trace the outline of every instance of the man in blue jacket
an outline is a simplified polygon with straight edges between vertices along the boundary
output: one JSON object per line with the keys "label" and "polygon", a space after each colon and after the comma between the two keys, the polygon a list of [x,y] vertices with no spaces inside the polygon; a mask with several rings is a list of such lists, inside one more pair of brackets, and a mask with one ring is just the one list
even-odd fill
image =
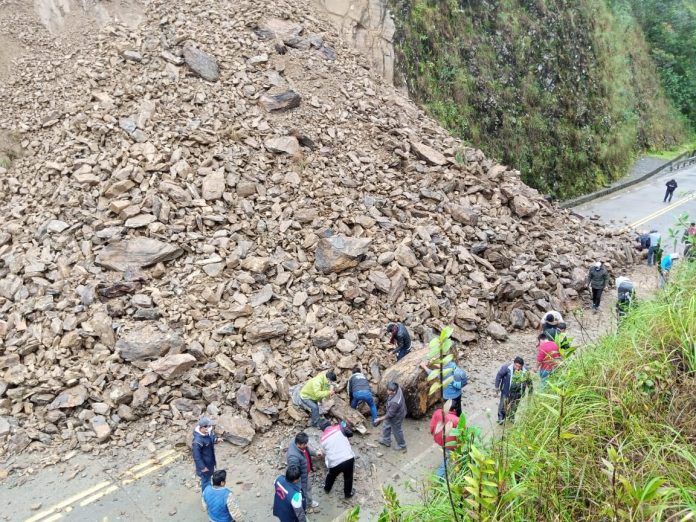
{"label": "man in blue jacket", "polygon": [[301,490],[300,480],[301,474],[299,467],[293,465],[288,467],[284,476],[277,477],[274,484],[275,491],[273,509],[273,515],[278,518],[281,522],[306,522],[306,503]]}
{"label": "man in blue jacket", "polygon": [[498,410],[498,423],[503,424],[506,419],[514,420],[514,418],[519,402],[526,391],[532,392],[532,384],[531,377],[527,369],[525,368],[523,359],[518,356],[514,360],[512,364],[506,364],[502,366],[496,376],[495,383],[496,392],[500,394],[500,400]]}
{"label": "man in blue jacket", "polygon": [[405,325],[401,323],[388,323],[386,330],[390,337],[390,343],[396,346],[395,353],[398,361],[409,353],[411,348],[411,337]]}
{"label": "man in blue jacket", "polygon": [[[468,377],[465,371],[458,367],[454,361],[451,361],[443,367],[443,381],[450,377],[454,378],[442,389],[442,396],[444,400],[450,400],[451,404],[450,411],[455,412],[458,417],[462,414],[461,400],[462,396],[462,388],[468,384]],[[420,366],[430,375],[433,370],[429,368],[425,362],[421,362]],[[433,366],[440,367],[437,364]]]}
{"label": "man in blue jacket", "polygon": [[213,432],[213,424],[212,420],[206,417],[202,417],[199,421],[193,433],[192,450],[192,454],[195,465],[196,475],[201,479],[201,492],[205,491],[206,487],[210,485],[212,476],[215,470],[216,465],[215,450],[214,446],[217,440]]}
{"label": "man in blue jacket", "polygon": [[234,514],[238,514],[239,508],[237,501],[232,494],[231,490],[225,486],[226,480],[226,470],[216,470],[212,476],[212,484],[206,487],[203,496],[210,522],[234,522]]}

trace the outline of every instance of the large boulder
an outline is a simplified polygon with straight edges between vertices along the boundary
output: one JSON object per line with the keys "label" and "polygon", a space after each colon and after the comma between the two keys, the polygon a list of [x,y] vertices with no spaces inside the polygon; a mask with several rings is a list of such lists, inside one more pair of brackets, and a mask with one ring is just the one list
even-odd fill
{"label": "large boulder", "polygon": [[341,235],[334,235],[320,240],[315,252],[315,266],[317,270],[323,273],[338,273],[358,265],[363,259],[366,254],[372,238],[354,238]]}
{"label": "large boulder", "polygon": [[180,352],[183,346],[183,340],[176,332],[169,330],[161,330],[150,325],[147,325],[139,329],[132,330],[120,338],[116,343],[116,351],[123,360],[132,361],[154,359],[162,356],[168,352]]}
{"label": "large boulder", "polygon": [[166,243],[153,239],[142,237],[137,237],[130,239],[111,243],[102,249],[95,259],[95,263],[109,269],[124,272],[129,269],[145,268],[163,262],[175,259],[182,255],[183,250],[176,245]]}
{"label": "large boulder", "polygon": [[229,414],[224,414],[218,420],[217,425],[221,431],[221,437],[226,441],[239,446],[246,446],[251,443],[255,434],[255,430],[249,420],[242,417]]}

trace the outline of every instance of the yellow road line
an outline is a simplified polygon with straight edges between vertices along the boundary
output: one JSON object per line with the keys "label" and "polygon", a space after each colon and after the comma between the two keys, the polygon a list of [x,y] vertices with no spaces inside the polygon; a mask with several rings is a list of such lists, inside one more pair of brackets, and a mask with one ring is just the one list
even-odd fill
{"label": "yellow road line", "polygon": [[109,481],[105,481],[72,496],[56,504],[48,509],[37,514],[25,520],[25,522],[37,522],[72,504],[77,501],[94,493],[99,490],[111,484]]}
{"label": "yellow road line", "polygon": [[633,228],[640,226],[650,221],[655,218],[667,213],[695,199],[696,199],[696,194],[691,194],[676,202],[669,205],[635,222],[629,226]]}
{"label": "yellow road line", "polygon": [[82,501],[78,506],[83,507],[119,489],[119,486],[115,485],[114,485],[102,490]]}
{"label": "yellow road line", "polygon": [[115,483],[104,481],[76,494],[25,520],[24,522],[52,522],[64,516],[58,512],[78,502],[81,508],[99,499],[116,491],[121,487],[129,484],[172,463],[182,456],[181,452],[173,449],[169,449],[161,452],[154,457],[136,465],[123,472]]}

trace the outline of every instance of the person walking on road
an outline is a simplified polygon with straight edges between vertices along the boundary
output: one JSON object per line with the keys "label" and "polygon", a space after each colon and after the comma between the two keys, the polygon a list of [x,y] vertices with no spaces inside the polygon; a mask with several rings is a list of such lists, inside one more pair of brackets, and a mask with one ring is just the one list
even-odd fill
{"label": "person walking on road", "polygon": [[390,343],[396,345],[395,353],[398,361],[410,352],[411,346],[411,337],[405,325],[401,323],[389,323],[386,328],[387,333],[390,334]]}
{"label": "person walking on road", "polygon": [[319,506],[319,503],[313,499],[312,488],[312,484],[310,474],[312,470],[311,456],[323,456],[322,451],[316,451],[309,446],[309,438],[306,433],[300,432],[295,437],[293,441],[291,441],[287,451],[287,467],[297,466],[300,471],[300,482],[303,494],[307,501],[307,505],[313,508]]}
{"label": "person walking on road", "polygon": [[[442,390],[442,396],[444,400],[451,400],[451,409],[455,412],[458,417],[462,412],[461,402],[462,396],[462,388],[468,384],[468,377],[465,371],[458,367],[454,361],[451,361],[443,367],[443,379],[454,378]],[[429,376],[433,372],[424,361],[419,364]],[[439,367],[439,365],[434,366]]]}
{"label": "person walking on road", "polygon": [[212,420],[206,417],[202,417],[193,431],[192,454],[195,465],[196,475],[200,478],[201,492],[204,492],[206,488],[210,484],[216,466],[215,447],[216,442],[219,442],[213,431],[213,424]]}
{"label": "person walking on road", "polygon": [[647,262],[648,266],[654,266],[656,259],[656,251],[660,248],[661,236],[656,229],[652,229],[649,234],[649,238],[648,253]]}
{"label": "person walking on road", "polygon": [[514,421],[514,417],[520,401],[526,392],[532,393],[532,382],[528,371],[524,365],[524,360],[518,356],[512,363],[503,365],[497,373],[495,381],[495,388],[500,395],[500,399],[498,409],[498,424],[502,424],[508,419]]}
{"label": "person walking on road", "polygon": [[238,521],[241,517],[237,500],[232,494],[231,490],[225,486],[227,474],[225,470],[216,470],[212,476],[212,484],[207,486],[203,493],[203,497],[210,522],[235,522],[235,516]]}
{"label": "person walking on road", "polygon": [[323,432],[320,439],[320,443],[325,455],[325,463],[328,470],[328,473],[325,479],[324,489],[325,493],[329,494],[338,475],[343,474],[344,482],[344,495],[345,499],[349,499],[354,495],[353,482],[355,458],[349,439],[353,434],[344,421],[343,423],[332,425],[329,421],[324,421],[320,427]]}
{"label": "person walking on road", "polygon": [[336,381],[336,373],[332,370],[328,370],[318,374],[305,383],[300,390],[300,398],[302,406],[311,413],[311,425],[316,428],[321,420],[319,408],[319,402],[334,394],[334,388],[330,385]]}
{"label": "person walking on road", "polygon": [[459,423],[459,418],[453,411],[448,411],[446,416],[443,416],[443,408],[438,408],[432,415],[429,425],[429,430],[436,444],[441,447],[445,446],[445,455],[441,463],[436,472],[437,477],[445,478],[445,461],[449,465],[449,460],[453,445],[457,440],[457,436],[450,436],[449,433],[452,429],[457,427]]}
{"label": "person walking on road", "polygon": [[678,186],[677,182],[673,179],[670,179],[666,184],[666,190],[663,202],[671,202],[673,195],[674,192]]}
{"label": "person walking on road", "polygon": [[404,395],[399,385],[395,382],[390,382],[387,386],[387,392],[388,398],[385,415],[377,419],[378,424],[384,421],[382,437],[378,442],[387,447],[391,447],[391,440],[392,432],[397,445],[397,450],[406,451],[407,447],[403,432],[402,424],[407,412]]}
{"label": "person walking on road", "polygon": [[592,309],[596,312],[600,306],[602,293],[608,284],[609,280],[609,276],[608,272],[601,261],[597,261],[589,270],[587,281],[592,293]]}
{"label": "person walking on road", "polygon": [[548,378],[558,365],[560,361],[561,355],[558,344],[552,340],[549,340],[545,333],[541,333],[538,338],[537,351],[537,363],[538,371],[541,381],[543,387],[547,378]]}
{"label": "person walking on road", "polygon": [[302,494],[300,481],[301,477],[300,469],[296,466],[289,466],[286,471],[285,476],[278,476],[274,483],[274,487],[275,493],[273,507],[273,515],[282,522],[306,522],[306,500]]}
{"label": "person walking on road", "polygon": [[376,426],[378,414],[377,409],[371,388],[368,380],[358,367],[352,368],[352,375],[348,382],[347,389],[351,407],[356,410],[360,402],[365,402],[370,408],[372,424]]}

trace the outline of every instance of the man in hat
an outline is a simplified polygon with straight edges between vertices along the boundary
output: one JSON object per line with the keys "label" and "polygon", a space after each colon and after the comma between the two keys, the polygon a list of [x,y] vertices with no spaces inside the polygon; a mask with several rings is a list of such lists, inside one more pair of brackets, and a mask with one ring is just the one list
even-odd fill
{"label": "man in hat", "polygon": [[403,323],[389,323],[386,328],[387,334],[390,334],[390,343],[396,346],[395,353],[398,361],[410,352],[411,346],[411,338],[407,329]]}
{"label": "man in hat", "polygon": [[201,482],[201,492],[205,491],[206,487],[210,485],[212,476],[215,470],[216,464],[215,450],[214,445],[218,440],[213,431],[214,424],[210,418],[206,417],[201,417],[193,431],[192,454],[195,465],[195,471]]}
{"label": "man in hat", "polygon": [[592,307],[593,311],[597,312],[600,306],[602,293],[608,284],[609,280],[609,276],[608,272],[601,261],[596,261],[590,269],[588,275],[587,282],[591,290],[592,296]]}

